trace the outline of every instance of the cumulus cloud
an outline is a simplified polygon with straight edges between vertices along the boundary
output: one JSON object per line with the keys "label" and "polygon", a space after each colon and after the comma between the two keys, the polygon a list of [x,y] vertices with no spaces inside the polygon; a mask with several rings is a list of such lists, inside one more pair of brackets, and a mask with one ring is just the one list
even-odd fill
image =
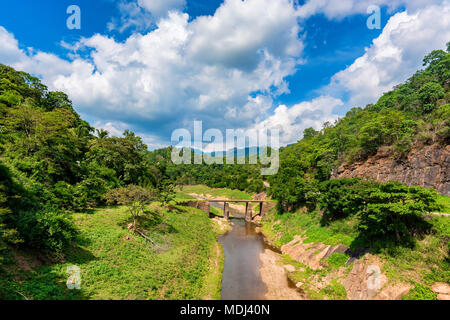
{"label": "cumulus cloud", "polygon": [[[107,122],[101,121],[97,121],[93,124],[96,129],[101,129],[106,130],[109,134],[109,136],[122,137],[126,129],[130,130],[130,125],[119,121],[112,121],[114,122],[108,121]],[[161,143],[160,137],[143,132],[137,132],[136,135],[142,138],[143,141],[151,150],[161,148],[162,148],[168,145]]]}
{"label": "cumulus cloud", "polygon": [[[192,30],[195,34],[189,45],[189,52],[196,60],[208,63],[212,65],[221,65],[226,67],[247,70],[256,68],[264,49],[276,59],[290,57],[298,57],[303,49],[303,45],[297,38],[300,30],[297,20],[297,14],[288,1],[270,1],[248,0],[244,1],[228,1],[217,10],[214,16],[201,16],[192,25]],[[291,64],[296,64],[296,60],[292,58]]]}
{"label": "cumulus cloud", "polygon": [[19,70],[25,70],[30,73],[42,76],[43,77],[50,82],[55,79],[59,75],[69,75],[73,70],[72,65],[68,62],[61,59],[56,55],[34,50],[28,47],[26,51],[19,48],[19,43],[14,37],[14,35],[8,32],[4,27],[0,26],[0,62],[7,65],[10,65]]}
{"label": "cumulus cloud", "polygon": [[182,10],[186,4],[186,0],[138,0],[138,5],[143,8],[152,13],[153,16],[158,17],[162,17],[166,15],[169,11],[176,10],[182,11]]}
{"label": "cumulus cloud", "polygon": [[[123,42],[117,42],[113,38],[98,34],[67,47],[75,51],[70,62],[45,53],[29,54],[20,50],[12,34],[8,35],[11,48],[4,50],[14,66],[42,77],[51,88],[67,92],[79,111],[93,119],[106,119],[111,122],[129,123],[138,132],[160,132],[163,140],[168,141],[173,128],[189,127],[193,120],[203,120],[205,127],[224,128],[248,127],[265,118],[275,96],[288,91],[288,86],[284,79],[295,72],[301,57],[303,45],[297,20],[297,13],[291,0],[226,0],[212,17],[201,17],[189,22],[188,14],[172,11],[158,22],[155,30],[143,34],[135,33]],[[85,59],[75,54],[80,49],[91,51],[89,57]]]}
{"label": "cumulus cloud", "polygon": [[[333,76],[330,85],[322,89],[318,98],[291,106],[280,105],[271,115],[274,98],[289,91],[286,77],[295,73],[302,62],[303,43],[298,20],[299,12],[290,0],[226,0],[213,16],[199,17],[192,21],[180,11],[171,11],[158,21],[155,29],[143,34],[135,33],[123,42],[117,42],[113,38],[99,34],[65,46],[73,52],[69,62],[49,53],[21,49],[13,35],[0,26],[0,61],[41,77],[50,88],[67,92],[80,113],[88,115],[95,125],[119,136],[127,127],[140,134],[151,147],[169,144],[172,131],[177,128],[191,128],[194,120],[203,120],[204,129],[215,128],[223,130],[227,128],[280,129],[282,145],[298,141],[307,127],[320,128],[324,122],[336,120],[336,110],[374,102],[384,92],[404,81],[421,66],[422,57],[434,48],[443,48],[450,37],[449,4],[431,5],[424,9],[399,13],[391,18],[382,33],[351,66]],[[361,10],[356,1],[342,0],[343,15]],[[298,10],[305,16],[305,7],[310,3],[319,4],[323,2],[310,0]],[[90,52],[88,58],[77,55],[78,50]],[[320,12],[319,6],[309,12]],[[340,16],[330,11],[330,17]],[[411,1],[420,5],[420,0]],[[333,5],[333,0],[325,3]]]}
{"label": "cumulus cloud", "polygon": [[276,129],[280,130],[280,144],[284,145],[292,143],[301,139],[303,135],[303,131],[307,128],[312,127],[317,130],[321,129],[325,121],[334,122],[338,117],[334,109],[344,106],[343,101],[329,96],[322,96],[311,101],[299,103],[289,108],[285,105],[281,105],[275,109],[274,114],[263,121],[255,125],[253,129],[260,130],[271,130]]}
{"label": "cumulus cloud", "polygon": [[444,49],[446,44],[450,39],[450,6],[447,2],[441,5],[433,5],[414,13],[402,12],[395,15],[390,19],[380,36],[374,40],[371,46],[367,48],[365,54],[359,58],[349,67],[333,76],[329,85],[319,90],[320,96],[312,101],[300,103],[289,108],[284,105],[279,106],[272,115],[254,126],[257,130],[270,129],[280,129],[281,144],[293,143],[302,137],[304,129],[310,127],[320,129],[325,121],[332,122],[338,118],[336,114],[356,106],[363,106],[376,102],[381,95],[406,80],[421,67],[423,57],[432,50],[439,48]]}
{"label": "cumulus cloud", "polygon": [[148,30],[155,26],[159,19],[167,17],[168,13],[171,11],[182,11],[186,4],[186,0],[128,0],[121,0],[118,5],[120,16],[119,18],[115,17],[108,23],[108,30],[116,30],[122,33],[130,28],[140,32]]}
{"label": "cumulus cloud", "polygon": [[380,36],[374,40],[363,56],[359,58],[349,67],[333,76],[331,84],[323,90],[327,95],[331,92],[345,92],[350,96],[349,105],[354,106],[364,106],[369,103],[374,103],[384,93],[390,90],[396,85],[405,81],[417,70],[422,66],[422,58],[433,49],[445,49],[447,43],[450,39],[450,4],[438,6],[431,6],[414,14],[403,12],[394,15],[389,21]]}
{"label": "cumulus cloud", "polygon": [[408,10],[413,11],[417,9],[422,8],[427,5],[441,3],[446,0],[307,0],[304,5],[299,8],[299,15],[304,18],[307,18],[316,14],[323,14],[330,19],[339,19],[356,14],[366,14],[368,7],[374,5],[383,6],[387,6],[390,11],[394,10],[400,7],[406,7]]}
{"label": "cumulus cloud", "polygon": [[120,14],[119,18],[115,17],[109,22],[107,26],[109,31],[116,30],[122,33],[123,32],[131,28],[139,32],[147,30],[154,25],[154,18],[151,13],[147,11],[143,8],[136,2],[127,2],[121,1],[118,5],[118,7]]}

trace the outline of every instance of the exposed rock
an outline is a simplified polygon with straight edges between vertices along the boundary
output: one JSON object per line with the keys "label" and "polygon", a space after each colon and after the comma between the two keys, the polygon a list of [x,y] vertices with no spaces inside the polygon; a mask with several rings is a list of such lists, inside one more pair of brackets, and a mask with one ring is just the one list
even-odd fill
{"label": "exposed rock", "polygon": [[450,295],[448,294],[438,294],[437,296],[437,300],[450,300]]}
{"label": "exposed rock", "polygon": [[439,283],[435,283],[432,287],[432,291],[436,293],[441,294],[450,295],[450,285],[447,283],[437,282]]}
{"label": "exposed rock", "polygon": [[375,299],[382,300],[401,300],[402,296],[406,294],[411,290],[413,286],[411,284],[407,283],[400,283],[392,285],[387,285],[385,289],[384,287],[381,292],[375,297]]}
{"label": "exposed rock", "polygon": [[302,243],[307,238],[296,235],[292,241],[286,244],[281,247],[281,253],[289,255],[293,259],[302,263],[314,270],[318,270],[323,269],[322,262],[325,258],[326,259],[336,252],[349,254],[352,257],[352,253],[347,246],[340,245],[332,246],[319,243]]}
{"label": "exposed rock", "polygon": [[254,194],[256,195],[252,196],[253,200],[258,200],[258,201],[262,200],[266,200],[268,197],[266,193],[264,192],[260,192],[262,193]]}
{"label": "exposed rock", "polygon": [[346,289],[348,298],[351,300],[369,300],[374,299],[381,289],[386,284],[387,280],[385,275],[381,274],[380,269],[381,263],[378,257],[368,254],[361,259],[355,262],[351,271],[347,278],[344,281],[344,285]]}
{"label": "exposed rock", "polygon": [[216,217],[211,220],[213,221],[218,225],[219,229],[221,232],[225,232],[231,230],[230,222],[223,218],[217,217]]}
{"label": "exposed rock", "polygon": [[[345,267],[342,267],[335,271],[329,272],[325,277],[318,274],[314,275],[309,281],[309,286],[311,290],[318,291],[326,287],[335,279],[345,287],[348,299],[353,300],[395,300],[399,299],[411,289],[412,285],[408,283],[388,283],[386,275],[381,272],[383,261],[378,257],[371,254],[367,253],[367,249],[362,248],[354,251],[343,245],[332,246],[321,243],[303,243],[307,238],[297,235],[292,241],[281,247],[281,252],[288,255],[293,259],[300,262],[314,270],[318,270],[323,269],[326,259],[336,252],[348,254],[350,257],[346,264],[354,263],[351,271],[347,276]],[[297,283],[297,287],[301,287],[304,283]],[[448,292],[440,288],[441,291]]]}
{"label": "exposed rock", "polygon": [[267,288],[267,292],[265,298],[269,300],[303,300],[304,298],[296,289],[289,286],[288,278],[287,278],[285,269],[277,263],[280,259],[279,255],[271,250],[266,249],[259,257],[261,261],[261,267],[260,272],[262,280],[266,284]]}
{"label": "exposed rock", "polygon": [[371,157],[364,162],[356,162],[349,166],[342,166],[332,173],[332,178],[357,177],[364,177],[376,179],[381,182],[398,181],[409,185],[422,186],[428,188],[434,188],[443,195],[450,196],[450,145],[444,146],[436,144],[424,147],[421,149],[413,149],[405,159],[399,160],[394,159],[387,153],[380,150],[375,156]]}

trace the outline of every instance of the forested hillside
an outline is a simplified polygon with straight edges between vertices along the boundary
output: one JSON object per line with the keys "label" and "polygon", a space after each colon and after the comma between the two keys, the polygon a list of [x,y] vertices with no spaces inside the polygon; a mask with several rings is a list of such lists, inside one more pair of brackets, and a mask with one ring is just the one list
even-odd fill
{"label": "forested hillside", "polygon": [[450,44],[447,51],[435,50],[424,58],[424,69],[420,70],[407,81],[382,96],[376,104],[351,109],[345,116],[333,124],[325,123],[323,129],[319,131],[309,128],[304,131],[304,139],[280,150],[280,173],[271,177],[260,177],[260,165],[175,165],[170,162],[171,147],[152,152],[151,156],[154,161],[160,161],[165,163],[168,175],[179,184],[204,184],[210,187],[224,187],[255,192],[260,192],[267,189],[262,180],[267,178],[271,186],[269,191],[275,199],[280,200],[284,207],[297,207],[317,201],[319,183],[330,179],[332,172],[342,165],[364,160],[375,154],[382,148],[393,158],[400,159],[408,154],[415,147],[437,144],[447,146],[450,138],[450,92],[450,58]]}
{"label": "forested hillside", "polygon": [[107,131],[101,130],[94,136],[94,129],[76,113],[67,95],[61,92],[52,92],[36,78],[0,64],[0,208],[1,248],[5,248],[4,243],[23,243],[29,246],[53,253],[62,251],[74,237],[76,232],[66,212],[70,210],[82,210],[104,204],[104,196],[109,190],[130,184],[155,187],[163,185],[166,178],[156,165],[150,164],[147,147],[140,138],[130,131],[125,131],[123,137],[109,137]]}
{"label": "forested hillside", "polygon": [[319,198],[319,184],[330,179],[332,171],[338,168],[341,164],[364,160],[378,152],[381,147],[394,158],[401,159],[414,147],[435,144],[448,145],[450,140],[450,52],[450,44],[447,52],[436,50],[424,58],[425,69],[419,71],[403,84],[399,85],[381,97],[376,104],[361,108],[354,108],[347,113],[345,117],[332,124],[326,123],[320,133],[311,128],[305,130],[303,139],[297,143],[283,149],[280,153],[280,172],[269,179],[271,186],[270,192],[280,203],[285,210],[297,208],[306,205],[314,206]]}
{"label": "forested hillside", "polygon": [[[215,188],[226,188],[259,193],[266,189],[263,182],[263,177],[260,173],[261,165],[250,165],[248,159],[248,154],[246,157],[246,164],[237,164],[237,156],[234,164],[227,164],[224,156],[223,164],[201,165],[196,165],[184,164],[176,165],[172,163],[171,158],[172,147],[156,150],[150,153],[150,158],[152,162],[163,164],[170,179],[181,185],[188,185],[203,184]],[[191,158],[194,159],[194,151],[191,151]]]}

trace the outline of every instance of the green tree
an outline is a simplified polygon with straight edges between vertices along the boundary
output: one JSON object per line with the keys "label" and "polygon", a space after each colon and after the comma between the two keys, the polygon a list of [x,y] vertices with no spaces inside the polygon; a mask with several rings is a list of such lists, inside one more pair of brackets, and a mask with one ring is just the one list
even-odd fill
{"label": "green tree", "polygon": [[156,195],[155,191],[141,187],[133,185],[129,185],[129,186],[111,190],[105,196],[107,203],[112,204],[124,205],[127,206],[128,211],[133,222],[131,226],[130,226],[133,231],[138,231],[138,227],[137,222],[138,218],[146,212],[146,208],[150,203],[156,199]]}
{"label": "green tree", "polygon": [[431,112],[435,109],[437,100],[438,100],[444,97],[445,93],[444,89],[442,87],[439,83],[433,82],[427,82],[419,91],[419,96],[423,105],[423,112],[425,113],[429,113]]}

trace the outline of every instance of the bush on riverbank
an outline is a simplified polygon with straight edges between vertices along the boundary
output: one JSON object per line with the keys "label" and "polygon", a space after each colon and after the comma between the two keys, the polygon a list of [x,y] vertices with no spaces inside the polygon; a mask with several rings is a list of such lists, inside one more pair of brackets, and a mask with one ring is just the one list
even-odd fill
{"label": "bush on riverbank", "polygon": [[358,220],[358,228],[366,240],[373,241],[381,240],[394,242],[405,245],[414,245],[415,238],[430,231],[430,226],[424,219],[424,214],[442,209],[437,201],[438,195],[434,190],[421,187],[409,186],[396,182],[381,183],[354,178],[355,179],[339,179],[327,181],[321,184],[321,193],[319,207],[323,210],[322,219],[322,224],[326,225],[330,222],[345,218],[351,215],[356,215]]}

